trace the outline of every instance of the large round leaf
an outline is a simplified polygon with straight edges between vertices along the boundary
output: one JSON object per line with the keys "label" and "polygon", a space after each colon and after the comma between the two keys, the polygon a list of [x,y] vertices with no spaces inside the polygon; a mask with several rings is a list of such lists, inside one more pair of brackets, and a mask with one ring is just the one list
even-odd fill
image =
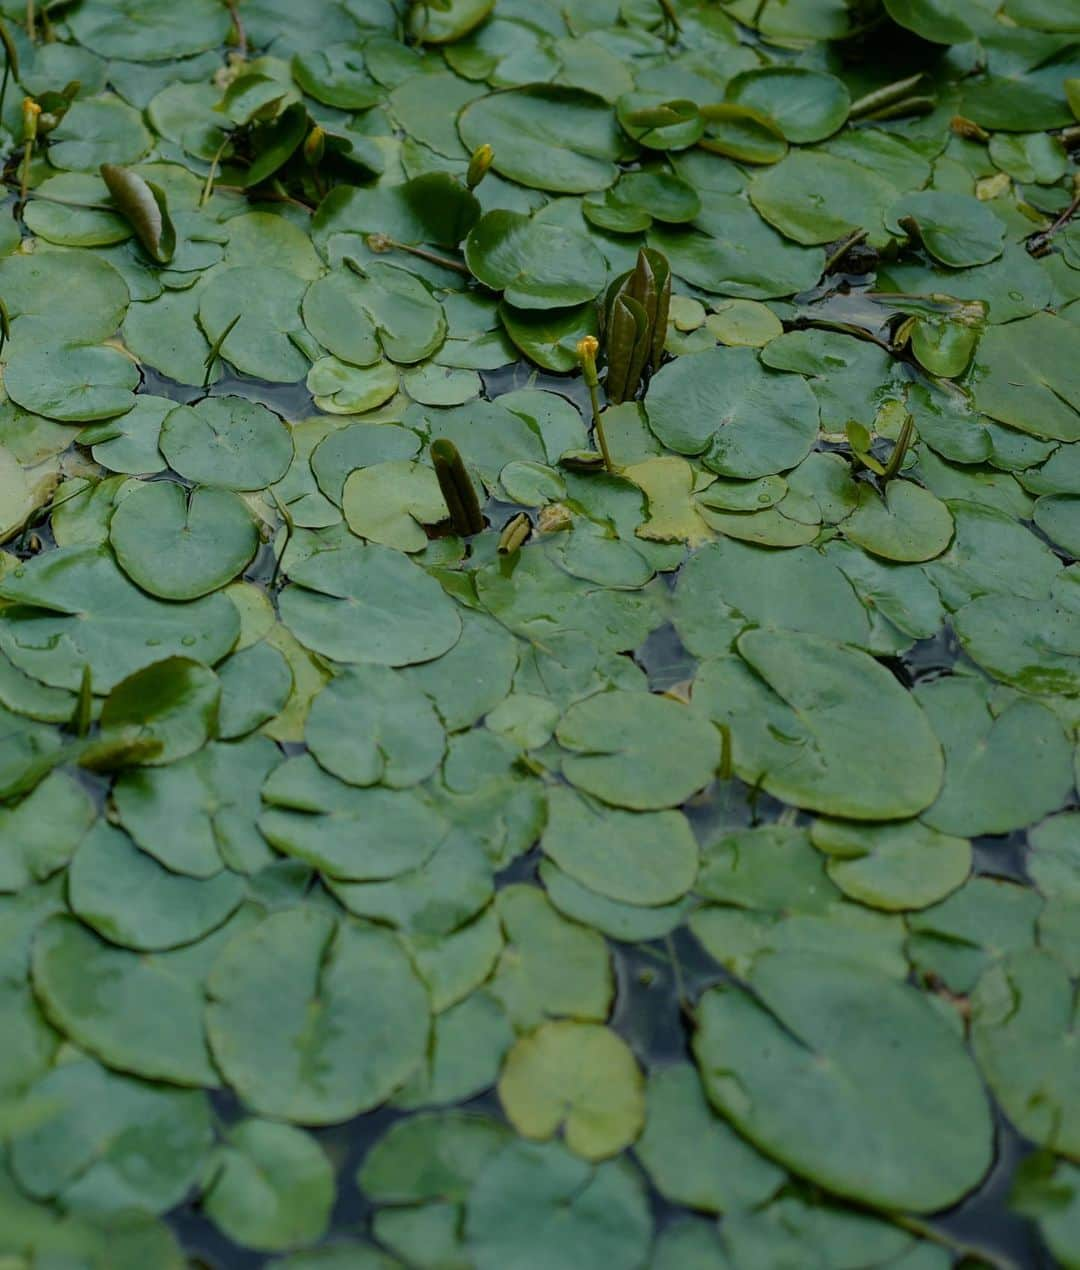
{"label": "large round leaf", "polygon": [[195,942],[224,923],[244,898],[244,886],[237,876],[225,870],[203,880],[171,872],[150,855],[139,850],[124,832],[100,820],[82,841],[69,869],[69,902],[74,913],[111,943],[138,951],[161,951]]}
{"label": "large round leaf", "polygon": [[50,1018],[67,1035],[111,1068],[143,1077],[197,1088],[218,1086],[221,1081],[211,1061],[203,1029],[203,981],[220,942],[210,939],[176,953],[149,955],[110,945],[70,917],[59,915],[42,924],[34,941],[32,970],[34,987]]}
{"label": "large round leaf", "polygon": [[576,1154],[595,1161],[617,1153],[637,1137],[644,1122],[643,1078],[629,1047],[612,1031],[602,1025],[565,1020],[548,1023],[517,1042],[507,1057],[499,1080],[499,1096],[510,1123],[526,1138],[550,1139],[560,1127],[564,1129],[566,1144]]}
{"label": "large round leaf", "polygon": [[745,1135],[784,1165],[835,1193],[888,1209],[934,1211],[956,1202],[978,1183],[993,1158],[993,1121],[979,1076],[955,1029],[914,989],[873,971],[844,962],[773,953],[756,961],[746,987],[734,984],[709,991],[700,1002],[694,1050],[710,1100]]}
{"label": "large round leaf", "polygon": [[54,1068],[33,1086],[33,1095],[53,1112],[44,1122],[16,1138],[11,1151],[12,1171],[23,1190],[39,1200],[57,1197],[68,1210],[106,1217],[136,1211],[161,1213],[178,1204],[194,1181],[212,1139],[209,1106],[202,1091],[180,1091],[110,1072],[90,1059],[80,1059]]}
{"label": "large round leaf", "polygon": [[80,44],[105,57],[141,62],[158,62],[194,54],[222,43],[229,29],[229,13],[213,0],[192,0],[181,9],[167,0],[88,0],[73,14],[72,31]]}
{"label": "large round leaf", "polygon": [[1050,953],[1032,948],[1015,952],[985,973],[972,998],[972,1037],[975,1053],[989,1084],[1012,1122],[1025,1137],[1070,1157],[1080,1155],[1080,1102],[1077,1095],[1080,1076],[1075,1059],[1077,1028],[1076,995],[1066,970]]}
{"label": "large round leaf", "polygon": [[764,629],[747,631],[735,642],[740,656],[719,659],[704,666],[696,683],[695,699],[718,722],[731,728],[733,761],[743,778],[788,802],[825,813],[860,820],[897,820],[918,814],[933,802],[941,786],[944,767],[942,752],[924,713],[895,678],[865,653],[813,635]]}
{"label": "large round leaf", "polygon": [[546,85],[533,85],[479,98],[466,106],[459,115],[458,128],[465,146],[471,151],[486,143],[494,149],[493,165],[497,173],[521,184],[557,193],[581,193],[608,188],[617,176],[616,160],[626,155],[629,144],[618,128],[611,108],[600,98],[579,90]]}
{"label": "large round leaf", "polygon": [[422,866],[431,857],[448,832],[447,820],[416,791],[357,787],[343,782],[321,770],[308,755],[301,755],[278,768],[264,787],[263,796],[270,807],[259,820],[260,830],[275,847],[325,871],[329,876],[346,881],[374,881],[392,878]]}
{"label": "large round leaf", "polygon": [[683,357],[664,367],[652,380],[645,402],[650,429],[663,444],[681,454],[702,455],[706,466],[722,475],[750,479],[790,469],[806,458],[818,433],[818,406],[803,378],[763,369],[753,349],[723,348]]}
{"label": "large round leaf", "polygon": [[429,1012],[427,993],[398,941],[390,932],[333,917],[312,907],[277,913],[228,945],[215,965],[208,984],[207,1030],[213,1054],[226,1079],[249,1106],[266,1116],[312,1124],[342,1122],[385,1101],[422,1061],[428,1040]]}
{"label": "large round leaf", "polygon": [[380,783],[399,788],[416,784],[430,776],[442,759],[445,743],[443,726],[427,695],[389,667],[359,665],[331,681],[316,698],[309,713],[305,735],[309,748],[323,768],[349,783],[364,786]]}
{"label": "large round leaf", "polygon": [[773,121],[788,141],[803,144],[821,140],[837,131],[846,120],[850,106],[850,96],[844,83],[832,75],[802,67],[770,66],[743,72],[729,82],[726,93],[728,99],[762,113]]}
{"label": "large round leaf", "polygon": [[555,732],[561,747],[573,753],[562,761],[563,774],[574,786],[611,804],[636,810],[654,810],[679,805],[712,780],[720,759],[719,735],[709,721],[673,699],[647,694],[617,691],[597,694],[569,708]]}
{"label": "large round leaf", "polygon": [[545,221],[539,221],[511,211],[497,210],[487,214],[474,226],[465,242],[465,258],[475,277],[487,287],[503,292],[507,303],[522,309],[550,309],[580,304],[593,298],[605,284],[607,270],[603,256],[586,233]]}
{"label": "large round leaf", "polygon": [[33,677],[55,686],[78,689],[85,665],[90,667],[94,690],[108,692],[123,678],[170,655],[197,659],[212,666],[232,648],[239,631],[239,618],[233,605],[221,594],[183,604],[167,604],[147,596],[118,570],[107,549],[74,547],[39,556],[0,579],[0,596],[10,604],[0,615],[0,646],[15,664]]}
{"label": "large round leaf", "polygon": [[120,565],[132,580],[151,595],[170,600],[190,600],[217,590],[239,574],[250,562],[260,544],[253,518],[240,498],[229,491],[209,488],[186,491],[176,483],[159,481],[139,485],[118,505],[110,523],[110,541]]}
{"label": "large round leaf", "polygon": [[266,407],[241,397],[205,397],[194,406],[179,406],[163,421],[160,439],[161,450],[173,468],[188,480],[207,485],[243,490],[263,488],[276,482],[286,473],[292,458],[293,447],[289,429],[281,419]]}
{"label": "large round leaf", "polygon": [[663,905],[681,897],[692,886],[697,870],[697,845],[684,815],[674,811],[639,813],[609,810],[587,801],[567,789],[556,787],[549,792],[549,819],[541,842],[544,851],[563,871],[583,885],[612,899],[640,906]]}
{"label": "large round leaf", "polygon": [[81,423],[122,415],[134,406],[134,391],[139,382],[138,366],[116,347],[69,342],[42,342],[24,336],[16,345],[4,372],[4,385],[11,399],[28,411],[64,422]]}
{"label": "large round leaf", "polygon": [[326,1233],[334,1197],[334,1171],[325,1151],[313,1137],[291,1126],[251,1118],[229,1128],[225,1143],[215,1152],[213,1181],[202,1202],[208,1216],[227,1237],[242,1247],[276,1251],[317,1241]]}
{"label": "large round leaf", "polygon": [[344,547],[314,555],[289,572],[293,583],[283,591],[280,601],[282,618],[304,646],[340,661],[400,666],[436,658],[457,643],[462,623],[453,602],[437,583],[399,552],[377,545]]}
{"label": "large round leaf", "polygon": [[577,1270],[639,1270],[645,1263],[652,1235],[651,1220],[643,1187],[637,1175],[622,1161],[592,1166],[574,1156],[559,1143],[537,1144],[518,1140],[493,1156],[470,1192],[466,1213],[466,1240],[477,1270],[539,1270],[547,1264],[574,1265]]}

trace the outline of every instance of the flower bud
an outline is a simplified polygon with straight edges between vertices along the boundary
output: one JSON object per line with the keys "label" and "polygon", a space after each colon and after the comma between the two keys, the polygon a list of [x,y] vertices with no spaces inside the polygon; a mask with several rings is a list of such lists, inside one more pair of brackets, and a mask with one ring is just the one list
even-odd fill
{"label": "flower bud", "polygon": [[308,134],[303,146],[303,153],[305,161],[310,167],[315,168],[322,162],[325,152],[325,132],[320,126],[314,125]]}
{"label": "flower bud", "polygon": [[23,101],[22,113],[24,141],[33,141],[37,139],[39,117],[41,113],[41,106],[32,97],[25,97]]}
{"label": "flower bud", "polygon": [[491,145],[486,143],[476,148],[471,157],[466,176],[466,184],[469,190],[473,190],[486,175],[492,164],[494,156],[494,151]]}
{"label": "flower bud", "polygon": [[593,336],[587,336],[579,340],[576,347],[577,356],[581,364],[586,384],[591,387],[597,386],[598,382],[596,359],[599,349],[599,341]]}

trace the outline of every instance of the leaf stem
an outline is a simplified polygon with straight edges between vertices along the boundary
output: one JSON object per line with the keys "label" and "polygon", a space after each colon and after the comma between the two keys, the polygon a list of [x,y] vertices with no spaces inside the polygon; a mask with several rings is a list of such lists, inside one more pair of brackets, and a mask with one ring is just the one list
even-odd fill
{"label": "leaf stem", "polygon": [[823,271],[823,275],[829,274],[853,247],[863,242],[868,237],[868,230],[860,228],[853,231],[841,241],[831,254],[827,257]]}
{"label": "leaf stem", "polygon": [[455,271],[467,277],[472,277],[471,272],[466,265],[420,247],[400,242],[385,234],[373,233],[367,235],[365,241],[371,251],[380,254],[393,250],[401,250],[438,266]]}
{"label": "leaf stem", "polygon": [[246,60],[248,55],[248,43],[245,28],[239,13],[237,0],[223,0],[232,20],[236,39],[238,57],[242,60]]}
{"label": "leaf stem", "polygon": [[1046,230],[1037,232],[1028,239],[1026,244],[1028,252],[1032,255],[1038,257],[1045,256],[1049,251],[1054,237],[1059,231],[1067,226],[1080,208],[1080,183],[1078,183],[1076,194],[1068,206]]}
{"label": "leaf stem", "polygon": [[226,134],[211,161],[210,168],[200,196],[199,205],[200,210],[205,206],[213,194],[214,184],[221,158],[232,137]]}

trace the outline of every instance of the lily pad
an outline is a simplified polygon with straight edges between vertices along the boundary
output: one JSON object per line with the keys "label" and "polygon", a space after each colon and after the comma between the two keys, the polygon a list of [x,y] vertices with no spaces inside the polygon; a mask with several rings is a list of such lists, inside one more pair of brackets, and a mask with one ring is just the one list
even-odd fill
{"label": "lily pad", "polygon": [[662,443],[682,454],[701,455],[707,467],[723,476],[751,479],[790,469],[806,457],[817,435],[819,409],[803,379],[762,369],[752,349],[716,349],[679,359],[661,369],[651,383],[644,403],[650,428]]}
{"label": "lily pad", "polygon": [[[977,1184],[992,1160],[992,1123],[989,1106],[976,1069],[953,1028],[911,987],[848,963],[809,962],[791,954],[777,954],[757,960],[747,984],[714,988],[702,998],[694,1048],[709,1098],[745,1135],[790,1168],[840,1194],[888,1208],[931,1211],[953,1203]],[[938,1144],[930,1168],[924,1145],[929,1139]],[[955,1130],[943,1137],[945,1124]]]}
{"label": "lily pad", "polygon": [[493,168],[501,175],[526,186],[559,193],[581,193],[605,189],[617,176],[615,162],[630,150],[608,106],[601,98],[580,90],[544,85],[532,85],[477,99],[462,110],[457,123],[461,137],[468,151],[488,143],[494,150]]}
{"label": "lily pad", "polygon": [[[705,666],[696,683],[695,700],[718,722],[731,728],[733,764],[743,778],[796,805],[856,820],[902,819],[920,813],[934,801],[942,784],[944,764],[940,748],[924,713],[884,667],[862,652],[812,635],[761,629],[745,632],[736,642],[739,658],[722,658]],[[875,754],[873,767],[867,769],[861,756]],[[861,771],[865,779],[852,781],[851,772]]]}
{"label": "lily pad", "polygon": [[393,549],[374,545],[342,547],[312,557],[290,570],[292,584],[283,591],[280,599],[282,619],[305,646],[340,661],[399,666],[432,660],[451,649],[461,634],[461,620],[452,601],[435,581]]}
{"label": "lily pad", "polygon": [[442,759],[445,743],[443,725],[426,695],[387,666],[354,667],[330,682],[316,698],[308,715],[305,740],[321,766],[348,783],[364,786],[381,783],[398,789],[416,784],[430,776]]}
{"label": "lily pad", "polygon": [[573,754],[562,761],[563,775],[577,788],[613,805],[639,810],[653,810],[680,805],[712,779],[720,760],[720,736],[709,722],[672,699],[632,692],[600,693],[570,707],[555,732],[560,745]]}
{"label": "lily pad", "polygon": [[189,480],[202,484],[240,490],[261,489],[282,479],[292,458],[293,448],[287,425],[268,408],[240,397],[205,397],[194,406],[179,406],[162,423],[160,442],[162,452],[176,471]]}
{"label": "lily pad", "polygon": [[637,1137],[644,1122],[643,1078],[631,1051],[615,1033],[601,1025],[568,1021],[549,1022],[517,1042],[506,1059],[499,1082],[499,1096],[510,1122],[525,1138],[548,1139],[561,1127],[570,1150],[588,1160],[598,1160],[616,1154]]}
{"label": "lily pad", "polygon": [[[343,1121],[386,1100],[420,1063],[426,1046],[429,1019],[427,994],[396,938],[391,933],[306,908],[275,914],[229,944],[215,964],[208,983],[207,1032],[214,1057],[224,1075],[248,1105],[267,1116],[310,1124],[328,1124]],[[374,1032],[386,1039],[377,1049],[365,1044]],[[318,1021],[310,1021],[318,1001]]]}
{"label": "lily pad", "polygon": [[593,298],[603,287],[607,273],[603,256],[586,234],[552,223],[536,220],[514,212],[500,210],[488,213],[474,226],[465,242],[465,258],[475,277],[491,289],[503,292],[507,303],[521,309],[550,309],[580,304]]}
{"label": "lily pad", "polygon": [[137,487],[118,506],[110,522],[110,542],[122,568],[145,592],[167,600],[192,600],[221,588],[249,564],[260,543],[255,525],[240,497],[228,491],[210,488],[185,491],[180,485],[169,482],[148,482]]}
{"label": "lily pad", "polygon": [[273,1251],[319,1240],[328,1227],[334,1192],[333,1168],[323,1149],[313,1137],[294,1127],[251,1118],[229,1128],[225,1144],[217,1149],[208,1167],[213,1179],[202,1201],[209,1219],[229,1238],[242,1246]]}
{"label": "lily pad", "polygon": [[233,606],[220,594],[185,604],[167,604],[146,596],[118,570],[106,548],[66,548],[37,558],[0,579],[0,596],[10,603],[0,616],[0,646],[15,665],[37,679],[56,687],[78,689],[85,665],[90,665],[94,689],[108,692],[125,677],[172,654],[214,665],[232,648],[239,632],[239,619]]}

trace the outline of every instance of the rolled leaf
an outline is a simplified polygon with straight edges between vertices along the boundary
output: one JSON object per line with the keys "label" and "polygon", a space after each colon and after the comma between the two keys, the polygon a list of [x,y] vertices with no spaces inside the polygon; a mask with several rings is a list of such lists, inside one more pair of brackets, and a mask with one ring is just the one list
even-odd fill
{"label": "rolled leaf", "polygon": [[437,439],[429,448],[441,491],[450,513],[450,519],[455,532],[465,536],[481,532],[484,527],[484,520],[475,488],[456,446],[447,439]]}
{"label": "rolled leaf", "polygon": [[650,333],[646,312],[639,302],[627,295],[619,295],[613,306],[607,338],[608,375],[605,387],[608,399],[616,405],[634,397],[650,348]]}
{"label": "rolled leaf", "polygon": [[146,252],[158,264],[169,264],[175,252],[176,235],[168,210],[165,192],[156,184],[148,182],[128,168],[106,163],[101,165],[100,171],[116,207],[132,227]]}

